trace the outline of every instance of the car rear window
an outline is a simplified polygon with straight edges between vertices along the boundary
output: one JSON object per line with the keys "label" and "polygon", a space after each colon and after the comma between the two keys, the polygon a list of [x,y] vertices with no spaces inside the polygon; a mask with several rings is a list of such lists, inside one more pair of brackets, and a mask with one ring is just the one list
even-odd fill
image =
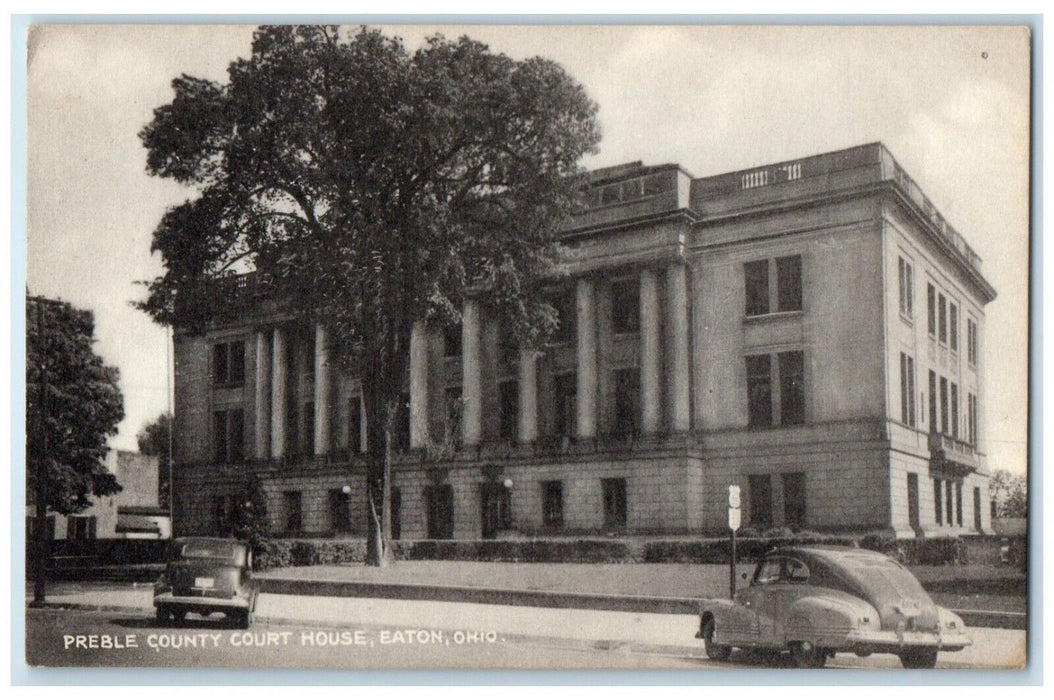
{"label": "car rear window", "polygon": [[185,559],[218,559],[232,561],[238,558],[239,548],[237,545],[225,543],[188,543],[183,545],[180,551],[180,558]]}
{"label": "car rear window", "polygon": [[873,556],[844,555],[838,559],[844,567],[856,575],[866,588],[877,588],[888,587],[897,593],[900,597],[912,598],[926,595],[924,589],[912,573],[895,561],[889,558]]}

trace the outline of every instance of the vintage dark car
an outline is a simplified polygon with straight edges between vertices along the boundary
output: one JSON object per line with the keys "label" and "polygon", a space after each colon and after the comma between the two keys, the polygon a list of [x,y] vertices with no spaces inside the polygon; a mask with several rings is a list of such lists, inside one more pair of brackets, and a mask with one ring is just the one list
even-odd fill
{"label": "vintage dark car", "polygon": [[227,619],[246,629],[251,626],[257,598],[257,589],[252,577],[252,551],[246,543],[230,539],[193,537],[174,540],[169,551],[165,572],[155,584],[153,601],[158,622],[181,624],[188,612],[206,616],[216,613],[223,613]]}
{"label": "vintage dark car", "polygon": [[935,668],[939,651],[958,651],[971,644],[962,620],[950,611],[936,606],[913,574],[897,561],[879,552],[845,547],[798,546],[775,549],[759,562],[749,585],[737,591],[734,600],[703,600],[700,606],[700,629],[697,636],[704,639],[707,656],[716,660],[728,660],[733,648],[767,651],[790,651],[798,667],[823,668],[828,658],[842,651],[864,656],[874,653],[892,653],[898,655],[904,668]]}

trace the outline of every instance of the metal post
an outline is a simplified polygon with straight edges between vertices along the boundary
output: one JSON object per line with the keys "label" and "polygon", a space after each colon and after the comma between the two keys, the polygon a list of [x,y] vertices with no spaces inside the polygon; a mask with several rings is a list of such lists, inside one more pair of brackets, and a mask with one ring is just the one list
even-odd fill
{"label": "metal post", "polygon": [[38,357],[40,363],[39,374],[38,399],[39,403],[38,418],[41,442],[40,450],[35,468],[35,495],[36,559],[34,568],[35,580],[32,606],[36,607],[45,605],[47,581],[47,564],[50,554],[47,527],[47,498],[48,484],[47,469],[49,449],[47,417],[48,389],[47,360],[46,355],[47,345],[46,341],[47,337],[44,327],[44,299],[37,298],[36,302]]}
{"label": "metal post", "polygon": [[736,593],[736,529],[731,529],[731,545],[730,568],[730,598],[734,600]]}

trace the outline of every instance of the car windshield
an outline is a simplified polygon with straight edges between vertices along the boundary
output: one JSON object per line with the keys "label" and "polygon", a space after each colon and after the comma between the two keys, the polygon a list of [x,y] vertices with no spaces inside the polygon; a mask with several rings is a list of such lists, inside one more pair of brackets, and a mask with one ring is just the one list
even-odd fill
{"label": "car windshield", "polygon": [[182,545],[179,552],[179,559],[208,559],[228,561],[234,563],[240,563],[243,558],[243,547],[235,543],[217,542],[190,542]]}

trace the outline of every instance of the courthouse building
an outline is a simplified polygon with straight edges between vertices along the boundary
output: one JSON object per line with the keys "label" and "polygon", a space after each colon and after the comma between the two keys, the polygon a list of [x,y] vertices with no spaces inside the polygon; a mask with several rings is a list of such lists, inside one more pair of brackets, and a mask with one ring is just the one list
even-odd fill
{"label": "courthouse building", "polygon": [[[403,539],[504,537],[527,535],[720,533],[727,524],[727,486],[742,487],[744,525],[759,530],[782,526],[821,531],[894,531],[901,536],[990,532],[988,473],[982,450],[984,307],[996,294],[981,272],[981,261],[882,145],[878,143],[697,180],[677,165],[626,164],[591,172],[584,207],[564,233],[568,276],[553,293],[561,326],[549,349],[540,354],[516,348],[499,319],[470,298],[459,329],[413,328],[410,371],[392,475],[394,530]],[[365,495],[365,420],[358,377],[339,376],[327,363],[326,332],[280,312],[252,276],[238,278],[235,310],[200,334],[177,329],[175,337],[175,526],[178,534],[218,533],[250,473],[262,479],[274,533],[320,536],[364,534],[369,507]]]}

